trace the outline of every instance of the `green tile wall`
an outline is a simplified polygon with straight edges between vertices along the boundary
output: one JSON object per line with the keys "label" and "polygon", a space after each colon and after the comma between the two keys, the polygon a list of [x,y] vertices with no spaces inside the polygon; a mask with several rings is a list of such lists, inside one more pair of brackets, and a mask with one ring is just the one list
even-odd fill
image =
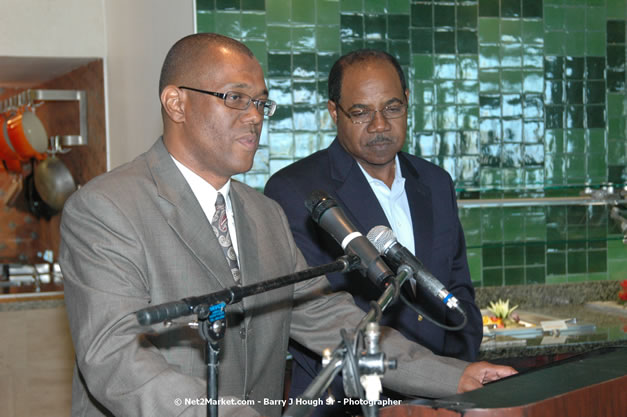
{"label": "green tile wall", "polygon": [[[436,0],[430,1],[382,0],[197,0],[197,23],[199,32],[214,31],[239,39],[250,47],[264,67],[271,96],[280,105],[275,115],[266,123],[253,169],[238,178],[260,190],[271,173],[329,144],[334,138],[334,127],[326,109],[327,74],[334,61],[343,53],[362,47],[381,48],[396,56],[406,72],[410,93],[409,130],[405,150],[443,166],[455,180],[460,199],[577,196],[586,185],[595,189],[607,183],[627,183],[626,4],[624,0]],[[517,208],[460,208],[460,216],[465,229],[473,283],[477,286],[548,283],[627,278],[627,250],[620,231],[605,206],[538,206]]]}

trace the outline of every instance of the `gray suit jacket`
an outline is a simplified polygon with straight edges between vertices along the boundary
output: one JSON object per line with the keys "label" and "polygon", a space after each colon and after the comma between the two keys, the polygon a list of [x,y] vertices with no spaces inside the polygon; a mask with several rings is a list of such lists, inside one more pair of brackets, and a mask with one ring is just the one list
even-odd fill
{"label": "gray suit jacket", "polygon": [[[205,408],[184,400],[205,397],[206,389],[202,342],[196,331],[183,326],[139,326],[133,312],[146,306],[213,292],[235,284],[219,244],[196,198],[159,139],[150,150],[133,161],[91,181],[67,201],[62,217],[60,261],[65,281],[65,297],[77,362],[73,386],[72,415],[77,416],[144,416],[205,415]],[[285,358],[289,336],[316,352],[338,345],[340,328],[353,328],[363,314],[345,293],[328,294],[326,279],[319,278],[245,299],[242,303],[227,307],[228,327],[220,355],[219,396],[248,400],[249,405],[220,407],[221,415],[280,415],[280,405],[264,405],[264,399],[282,399]],[[243,184],[233,180],[230,193],[239,244],[239,259],[244,285],[288,274],[308,267],[294,242],[283,212],[275,202]],[[386,329],[383,346],[389,356],[400,359],[399,370],[387,373],[383,383],[398,391],[414,395],[439,396],[454,393],[466,362],[435,356],[425,349],[407,341],[394,331]]]}

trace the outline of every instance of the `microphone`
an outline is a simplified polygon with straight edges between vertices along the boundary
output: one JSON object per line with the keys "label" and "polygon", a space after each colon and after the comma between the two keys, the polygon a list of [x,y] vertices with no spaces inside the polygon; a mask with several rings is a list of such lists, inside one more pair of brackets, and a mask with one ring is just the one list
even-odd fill
{"label": "microphone", "polygon": [[418,285],[434,296],[442,301],[448,308],[458,310],[465,316],[464,312],[455,296],[448,292],[444,285],[427,270],[425,268],[420,260],[398,242],[392,230],[385,226],[380,225],[374,227],[368,232],[367,237],[377,249],[390,263],[393,267],[397,267],[401,265],[408,265],[414,272],[414,276]]}
{"label": "microphone", "polygon": [[388,281],[395,276],[380,256],[378,251],[367,238],[362,235],[348,219],[342,210],[332,198],[325,191],[313,191],[305,202],[305,206],[311,214],[312,219],[318,224],[336,240],[347,254],[353,254],[359,256],[361,263],[362,273],[379,286],[387,285]]}

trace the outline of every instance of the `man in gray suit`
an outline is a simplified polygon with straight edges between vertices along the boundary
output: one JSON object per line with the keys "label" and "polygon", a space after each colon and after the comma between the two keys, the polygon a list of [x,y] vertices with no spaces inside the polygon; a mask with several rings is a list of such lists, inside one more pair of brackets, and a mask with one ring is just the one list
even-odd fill
{"label": "man in gray suit", "polygon": [[[179,40],[168,53],[162,70],[160,87],[164,132],[151,149],[137,159],[89,182],[67,202],[62,219],[60,261],[65,279],[66,304],[76,355],[72,405],[73,416],[197,416],[207,413],[196,399],[203,398],[206,391],[203,343],[195,330],[182,326],[139,326],[133,312],[149,305],[204,294],[236,285],[246,285],[305,269],[307,265],[293,241],[287,221],[278,204],[230,177],[251,169],[265,114],[271,117],[275,106],[269,99],[261,67],[248,48],[234,40],[216,34],[196,34]],[[353,328],[362,315],[345,293],[330,294],[324,277],[254,296],[227,308],[228,329],[222,344],[219,379],[219,397],[240,402],[219,408],[221,415],[280,415],[281,405],[275,401],[282,398],[286,348],[290,337],[317,352],[338,344],[340,327]],[[439,357],[386,328],[382,346],[388,355],[399,359],[401,366],[385,375],[384,384],[402,393],[436,397],[477,388],[483,383],[515,372],[511,368]]]}

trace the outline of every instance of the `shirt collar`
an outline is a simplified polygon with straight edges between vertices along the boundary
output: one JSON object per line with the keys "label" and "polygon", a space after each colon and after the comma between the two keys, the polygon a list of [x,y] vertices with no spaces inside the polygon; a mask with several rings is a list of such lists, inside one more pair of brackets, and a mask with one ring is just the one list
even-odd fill
{"label": "shirt collar", "polygon": [[388,188],[386,184],[382,181],[373,177],[357,162],[357,164],[363,173],[371,187],[378,186],[380,189],[382,185],[386,191],[388,189],[392,196],[396,196],[398,193],[402,193],[404,190],[405,179],[402,174],[400,166],[400,162],[397,154],[395,157],[395,174],[391,189]]}
{"label": "shirt collar", "polygon": [[222,194],[227,202],[227,210],[230,206],[229,202],[230,200],[229,196],[231,180],[230,177],[224,186],[217,190],[208,182],[201,177],[171,155],[170,156],[190,186],[195,196],[200,200],[199,196],[204,196],[204,199],[215,202],[218,191]]}

